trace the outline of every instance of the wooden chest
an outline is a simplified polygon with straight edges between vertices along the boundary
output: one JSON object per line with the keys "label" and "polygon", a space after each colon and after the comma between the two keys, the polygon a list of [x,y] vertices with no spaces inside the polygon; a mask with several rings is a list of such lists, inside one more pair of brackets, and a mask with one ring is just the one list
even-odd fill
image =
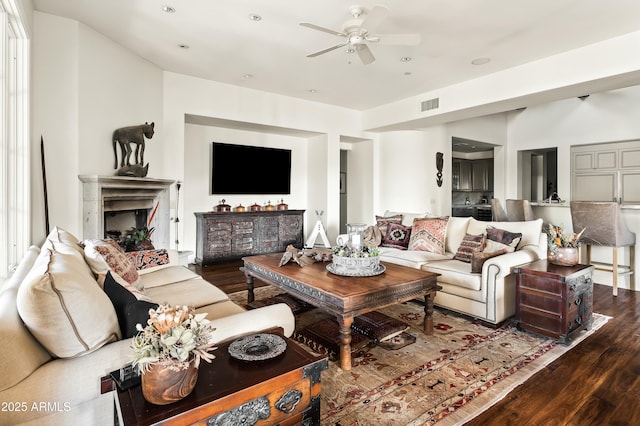
{"label": "wooden chest", "polygon": [[513,268],[516,278],[516,317],[519,328],[548,336],[557,339],[562,343],[568,343],[574,334],[584,329],[590,329],[592,325],[593,285],[592,276],[594,267],[590,265],[578,265],[569,267],[553,265],[546,260],[541,260]]}
{"label": "wooden chest", "polygon": [[195,389],[184,399],[168,405],[154,405],[144,399],[140,385],[126,390],[117,390],[116,405],[119,424],[124,426],[177,425],[219,426],[228,425],[320,425],[321,372],[328,368],[328,362],[326,357],[312,355],[290,339],[285,338],[288,347],[283,354],[269,360],[248,362],[234,359],[228,353],[229,342],[221,344],[213,353],[216,357],[211,363],[201,362]]}
{"label": "wooden chest", "polygon": [[282,211],[218,212],[195,213],[197,226],[196,235],[196,263],[203,265],[225,262],[246,256],[279,252],[283,252],[289,244],[299,248],[303,248],[303,218],[304,210],[280,210]]}

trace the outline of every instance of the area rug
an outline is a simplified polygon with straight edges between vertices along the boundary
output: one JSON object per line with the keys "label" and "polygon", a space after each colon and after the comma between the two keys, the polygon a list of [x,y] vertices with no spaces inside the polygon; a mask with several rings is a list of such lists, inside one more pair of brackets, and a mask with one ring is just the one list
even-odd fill
{"label": "area rug", "polygon": [[[459,315],[436,308],[434,312],[435,335],[427,336],[422,333],[423,307],[419,302],[408,302],[379,310],[387,315],[402,320],[411,326],[407,333],[414,337],[416,341],[392,351],[380,346],[368,346],[354,353],[350,372],[341,370],[336,362],[329,362],[329,369],[322,373],[321,410],[321,424],[326,425],[346,426],[379,424],[390,425],[445,425],[463,424],[494,404],[519,385],[604,325],[611,317],[595,314],[592,330],[582,332],[568,345],[559,344],[555,340],[518,330],[512,321],[498,328],[490,328]],[[296,329],[315,322],[326,315],[317,308],[296,316]],[[270,298],[281,291],[272,287],[262,287],[255,290],[256,299]],[[230,298],[238,304],[246,304],[246,291],[232,294]]]}

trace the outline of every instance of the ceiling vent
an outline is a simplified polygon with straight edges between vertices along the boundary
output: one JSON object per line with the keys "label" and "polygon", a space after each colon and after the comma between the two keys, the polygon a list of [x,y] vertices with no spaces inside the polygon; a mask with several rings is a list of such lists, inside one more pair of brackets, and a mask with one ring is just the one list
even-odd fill
{"label": "ceiling vent", "polygon": [[422,102],[421,105],[421,110],[422,112],[431,110],[439,108],[439,98],[435,98],[433,99],[427,100]]}

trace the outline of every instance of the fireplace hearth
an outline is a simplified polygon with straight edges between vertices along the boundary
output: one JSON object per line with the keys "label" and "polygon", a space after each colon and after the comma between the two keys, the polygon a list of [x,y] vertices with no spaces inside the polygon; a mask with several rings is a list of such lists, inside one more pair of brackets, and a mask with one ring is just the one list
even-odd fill
{"label": "fireplace hearth", "polygon": [[156,248],[170,248],[170,186],[175,182],[171,180],[114,176],[80,175],[83,186],[83,239],[99,239],[110,237],[117,240],[124,237],[131,228],[146,226],[150,217],[153,217],[149,226],[155,228],[152,238],[152,242]]}

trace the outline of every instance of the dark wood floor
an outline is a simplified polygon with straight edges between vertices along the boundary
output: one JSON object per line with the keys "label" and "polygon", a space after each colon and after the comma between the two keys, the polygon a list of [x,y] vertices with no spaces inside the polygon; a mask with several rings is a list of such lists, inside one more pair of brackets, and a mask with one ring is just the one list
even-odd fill
{"label": "dark wood floor", "polygon": [[[621,289],[617,297],[612,296],[611,287],[595,284],[594,289],[594,311],[614,317],[604,327],[510,393],[501,401],[466,425],[472,426],[489,425],[640,425],[640,293]],[[240,262],[206,267],[192,266],[192,269],[227,293],[245,289]]]}

